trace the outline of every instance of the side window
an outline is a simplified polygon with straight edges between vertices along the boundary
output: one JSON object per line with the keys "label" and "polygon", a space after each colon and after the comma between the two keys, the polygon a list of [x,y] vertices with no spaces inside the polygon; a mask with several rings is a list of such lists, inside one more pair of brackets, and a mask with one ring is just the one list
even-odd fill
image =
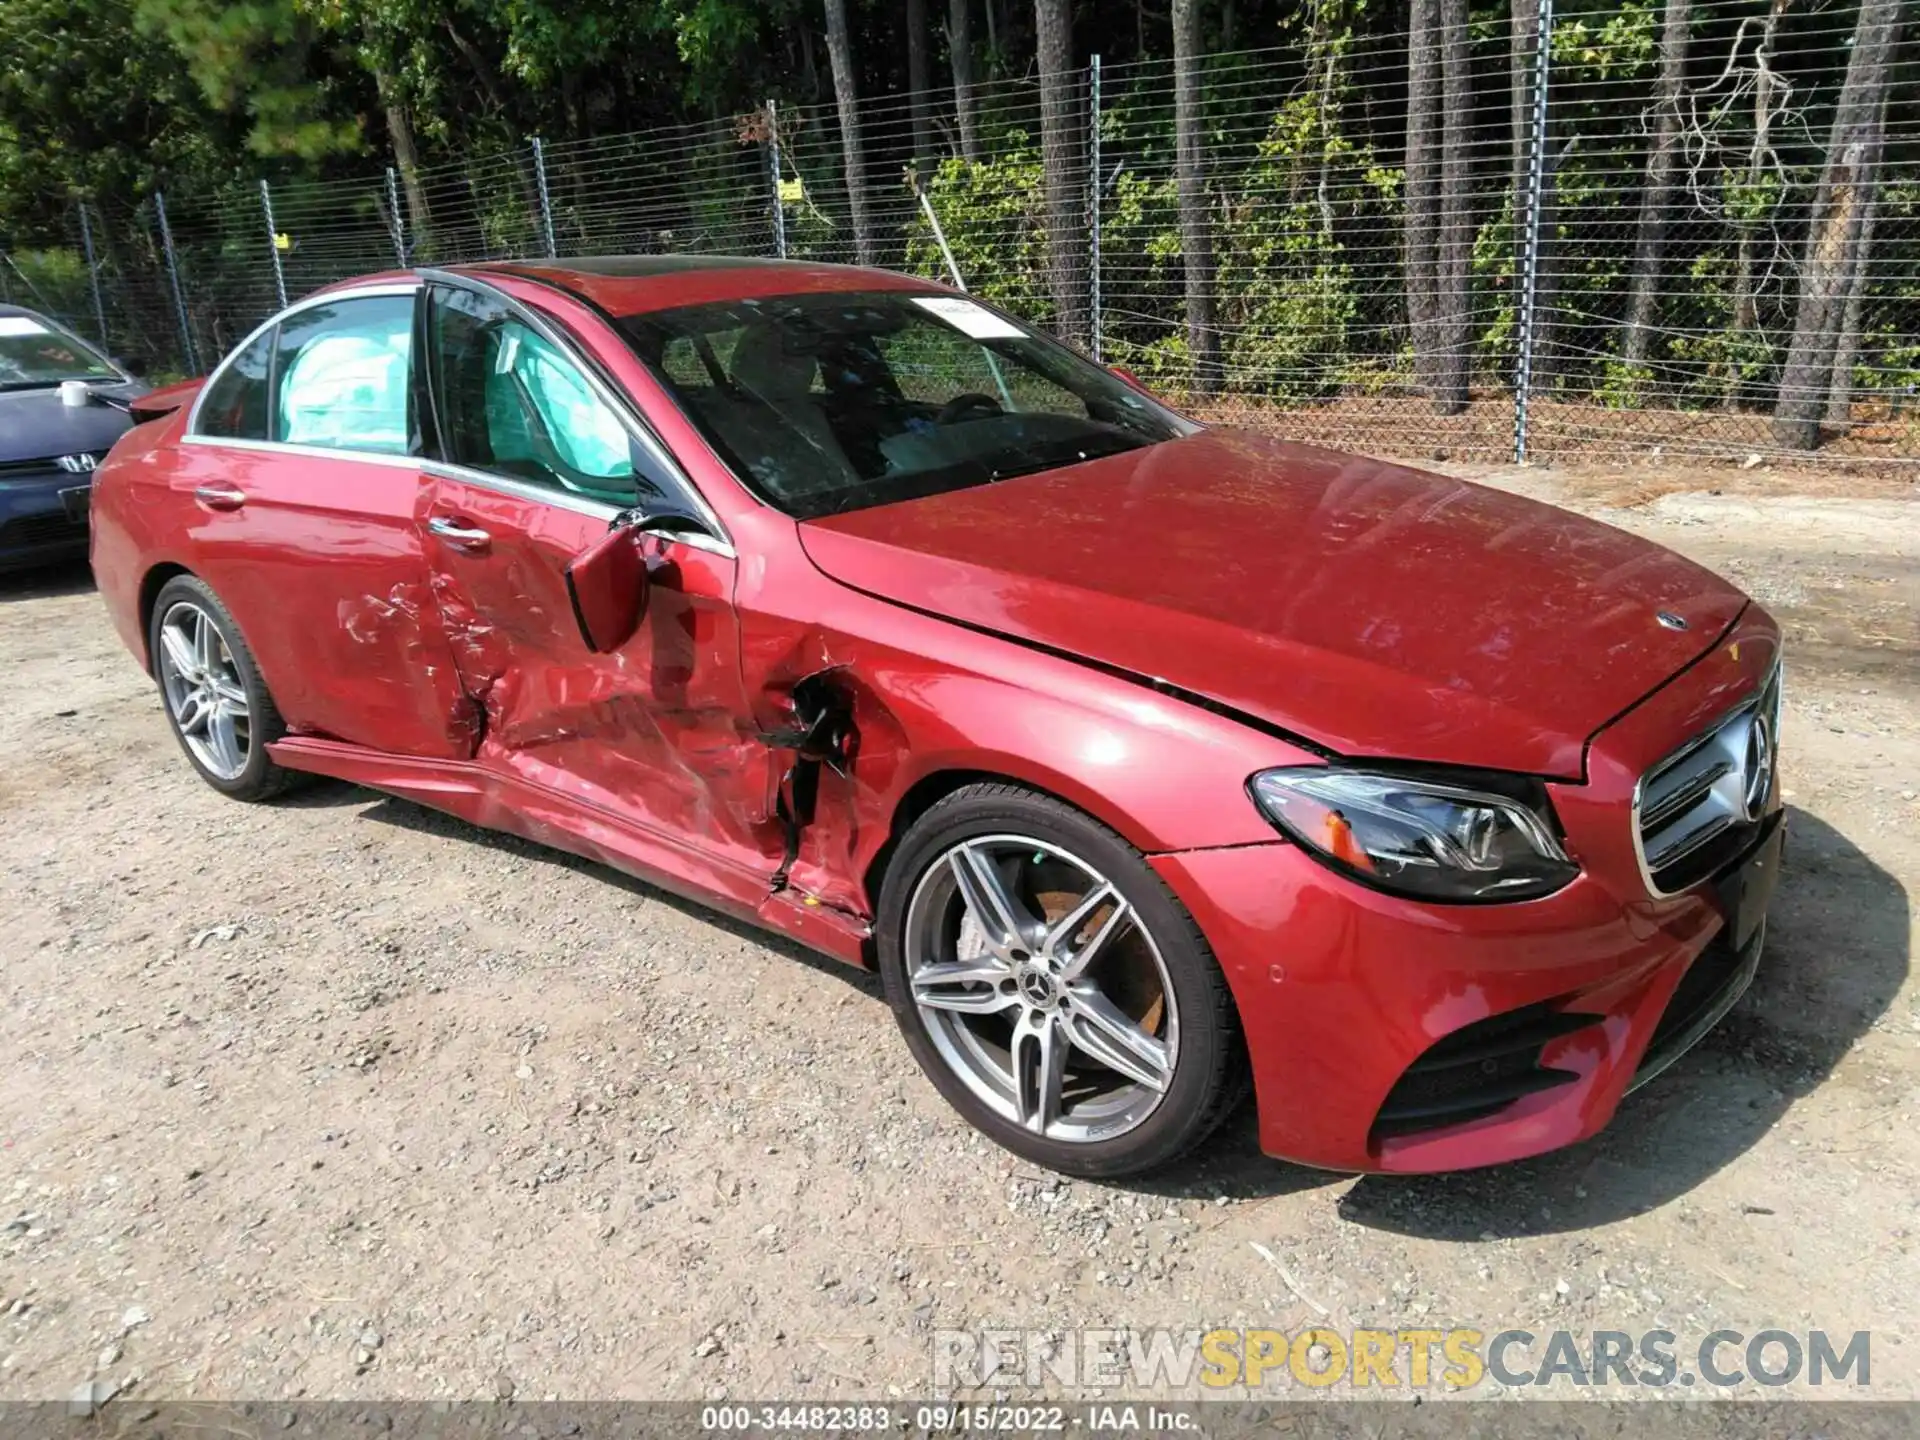
{"label": "side window", "polygon": [[270,329],[238,353],[201,397],[194,433],[231,439],[268,440],[270,363],[276,332]]}
{"label": "side window", "polygon": [[433,291],[429,328],[444,458],[450,462],[617,505],[634,505],[660,488],[637,473],[635,444],[614,411],[603,402],[575,363],[495,298],[455,288]]}
{"label": "side window", "polygon": [[409,454],[413,427],[410,406],[409,366],[412,334],[413,297],[406,295],[357,297],[309,307],[285,319],[279,330],[274,439],[284,443],[393,454]]}

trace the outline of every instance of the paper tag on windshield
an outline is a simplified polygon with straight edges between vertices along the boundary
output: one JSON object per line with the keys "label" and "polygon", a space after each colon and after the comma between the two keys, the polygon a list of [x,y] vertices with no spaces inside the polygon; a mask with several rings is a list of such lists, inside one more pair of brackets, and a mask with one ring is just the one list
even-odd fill
{"label": "paper tag on windshield", "polygon": [[1022,328],[969,300],[956,297],[912,297],[914,303],[971,338],[983,340],[1003,338],[1024,338],[1026,333]]}
{"label": "paper tag on windshield", "polygon": [[47,334],[51,333],[44,325],[27,316],[0,316],[0,337],[12,337]]}

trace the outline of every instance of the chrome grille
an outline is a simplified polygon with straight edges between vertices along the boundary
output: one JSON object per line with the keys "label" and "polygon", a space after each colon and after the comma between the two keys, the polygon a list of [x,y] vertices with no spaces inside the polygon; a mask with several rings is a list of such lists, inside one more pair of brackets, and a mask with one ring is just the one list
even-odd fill
{"label": "chrome grille", "polygon": [[[0,461],[0,483],[18,480],[41,480],[72,475],[89,475],[104,460],[106,452],[77,452],[71,456],[56,456]],[[61,462],[68,459],[74,459],[79,468],[70,467]]]}
{"label": "chrome grille", "polygon": [[1759,694],[1646,772],[1636,790],[1634,805],[1635,842],[1643,874],[1654,895],[1671,895],[1705,878],[1744,847],[1766,813],[1775,788],[1782,675],[1777,665]]}

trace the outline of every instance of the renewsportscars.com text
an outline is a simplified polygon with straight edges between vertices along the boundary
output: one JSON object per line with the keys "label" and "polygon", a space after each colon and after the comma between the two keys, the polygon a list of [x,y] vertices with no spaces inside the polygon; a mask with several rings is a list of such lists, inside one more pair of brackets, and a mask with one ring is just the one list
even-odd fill
{"label": "renewsportscars.com text", "polygon": [[1329,1387],[1343,1382],[1354,1389],[1469,1390],[1490,1382],[1509,1388],[1810,1386],[1860,1388],[1871,1386],[1871,1332],[1715,1331],[1687,1341],[1670,1331],[1414,1329],[1308,1327],[1295,1332],[1261,1328],[1170,1331],[984,1329],[939,1331],[933,1337],[933,1385],[941,1395],[984,1385],[1185,1392]]}

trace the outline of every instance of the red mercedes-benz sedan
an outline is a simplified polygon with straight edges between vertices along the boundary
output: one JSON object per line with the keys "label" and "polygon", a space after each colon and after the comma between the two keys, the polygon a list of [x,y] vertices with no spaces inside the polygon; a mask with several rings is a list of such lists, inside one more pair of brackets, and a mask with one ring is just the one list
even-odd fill
{"label": "red mercedes-benz sedan", "polygon": [[996,1142],[1072,1174],[1120,1175],[1163,1163],[1201,1141],[1253,1082],[1264,1149],[1317,1167],[1410,1172],[1499,1163],[1582,1139],[1734,1004],[1757,967],[1784,834],[1775,762],[1781,643],[1774,621],[1728,583],[1664,549],[1554,508],[1454,479],[1196,423],[1013,318],[927,281],[870,270],[752,261],[653,258],[489,265],[378,276],[312,295],[259,328],[205,380],[151,398],[94,483],[93,566],[116,627],[155,679],[187,761],[223,793],[261,801],[304,772],[341,777],[608,863],[879,973],[911,1050],[944,1096]]}

